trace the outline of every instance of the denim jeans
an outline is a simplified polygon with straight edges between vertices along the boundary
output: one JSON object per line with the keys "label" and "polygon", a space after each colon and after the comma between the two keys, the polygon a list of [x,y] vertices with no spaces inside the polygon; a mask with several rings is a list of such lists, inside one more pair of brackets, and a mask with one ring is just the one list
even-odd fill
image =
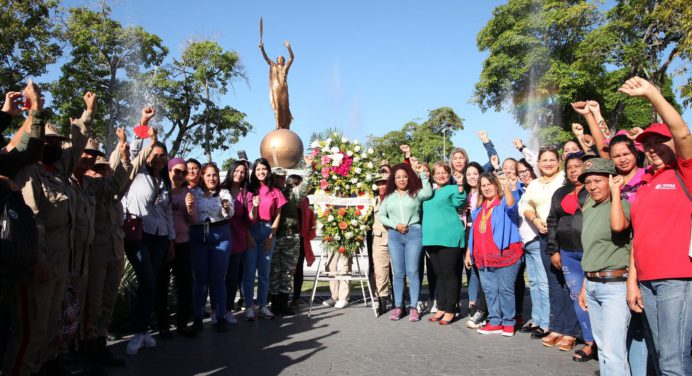
{"label": "denim jeans", "polygon": [[658,359],[658,365],[662,375],[692,375],[692,279],[668,279],[640,282],[640,286],[645,313],[653,338],[655,352]]}
{"label": "denim jeans", "polygon": [[560,249],[561,260],[562,264],[562,269],[571,300],[580,326],[583,339],[586,343],[593,341],[593,337],[588,313],[581,308],[578,303],[578,299],[584,282],[584,272],[581,266],[581,262],[583,255],[583,251],[573,251]]}
{"label": "denim jeans", "polygon": [[207,292],[207,286],[210,290],[212,308],[215,312],[218,319],[223,319],[226,309],[226,287],[225,280],[229,261],[231,245],[231,233],[230,226],[225,224],[208,227],[208,233],[205,237],[205,230],[203,226],[191,226],[190,233],[191,256],[193,275],[193,315],[195,319],[203,319],[203,308],[206,302]]}
{"label": "denim jeans", "polygon": [[550,257],[542,249],[541,257],[548,281],[550,318],[549,330],[557,333],[574,337],[579,336],[580,329],[577,317],[568,291],[566,285],[563,272],[552,265],[550,261]]}
{"label": "denim jeans", "polygon": [[487,304],[488,314],[488,322],[492,325],[515,326],[516,320],[515,284],[518,271],[523,260],[521,259],[509,266],[498,268],[487,267],[479,270],[481,285],[484,291]]}
{"label": "denim jeans", "polygon": [[627,359],[627,335],[630,319],[630,311],[626,299],[626,282],[618,282],[602,283],[586,280],[585,287],[588,309],[594,339],[598,347],[599,365],[601,375],[607,376],[612,375],[631,375]]}
{"label": "denim jeans", "polygon": [[134,325],[135,333],[142,333],[147,331],[153,307],[158,274],[161,267],[168,248],[169,241],[167,237],[143,233],[140,243],[126,246],[126,255],[135,272],[138,284],[134,309]]}
{"label": "denim jeans", "polygon": [[240,282],[242,261],[244,253],[238,254],[231,254],[230,256],[228,269],[226,277],[226,288],[227,296],[226,303],[227,309],[226,307],[227,312],[233,311],[235,308],[235,298],[239,288]]}
{"label": "denim jeans", "polygon": [[630,366],[631,376],[647,376],[648,347],[647,342],[651,340],[647,336],[644,324],[644,313],[639,313],[631,312],[631,318],[627,338],[628,360]]}
{"label": "denim jeans", "polygon": [[264,243],[271,233],[271,223],[267,222],[258,222],[251,225],[250,231],[255,243],[255,247],[248,249],[244,254],[243,261],[244,265],[242,286],[244,293],[244,303],[247,308],[252,307],[253,303],[255,274],[257,274],[258,283],[257,302],[259,306],[267,306],[269,283],[272,255],[275,243],[274,238],[268,251],[264,249]]}
{"label": "denim jeans", "polygon": [[477,305],[480,288],[480,283],[478,274],[473,271],[473,267],[467,274],[468,288],[469,302],[472,302]]}
{"label": "denim jeans", "polygon": [[394,298],[396,307],[403,307],[404,281],[407,276],[408,281],[410,301],[410,305],[415,308],[419,298],[420,288],[420,277],[418,268],[422,250],[422,234],[420,224],[414,224],[409,226],[408,232],[404,234],[392,229],[388,230],[388,243],[393,273]]}
{"label": "denim jeans", "polygon": [[529,283],[531,302],[531,319],[534,325],[538,326],[545,330],[549,330],[550,318],[550,306],[548,282],[546,272],[541,259],[541,254],[542,250],[545,246],[545,241],[538,237],[536,239],[526,244],[524,247],[526,266]]}

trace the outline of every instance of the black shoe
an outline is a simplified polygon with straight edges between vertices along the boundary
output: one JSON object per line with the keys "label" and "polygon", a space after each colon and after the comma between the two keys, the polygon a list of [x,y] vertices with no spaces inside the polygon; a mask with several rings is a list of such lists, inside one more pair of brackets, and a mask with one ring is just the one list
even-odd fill
{"label": "black shoe", "polygon": [[169,328],[166,328],[159,331],[159,338],[166,340],[170,340],[174,338],[175,337],[173,333],[171,332]]}
{"label": "black shoe", "polygon": [[194,319],[192,326],[192,330],[196,331],[194,332],[198,332],[202,331],[203,327],[203,324],[202,319]]}
{"label": "black shoe", "polygon": [[125,360],[114,355],[111,350],[107,346],[107,342],[105,337],[100,337],[94,340],[98,349],[98,354],[100,361],[101,365],[107,367],[121,367],[126,365]]}
{"label": "black shoe", "polygon": [[280,293],[278,298],[280,305],[280,310],[282,314],[287,315],[295,315],[295,314],[294,310],[290,308],[289,303],[288,301],[289,297],[288,293]]}
{"label": "black shoe", "polygon": [[176,332],[180,335],[188,338],[192,338],[196,337],[197,333],[197,331],[191,326],[187,326],[187,324],[184,324],[180,323],[177,327]]}
{"label": "black shoe", "polygon": [[216,332],[220,333],[224,333],[227,332],[227,323],[224,317],[220,319],[219,318],[216,324],[215,323]]}
{"label": "black shoe", "polygon": [[534,325],[532,324],[534,323],[527,323],[527,324],[521,327],[521,329],[519,329],[519,332],[524,333],[532,333],[540,326]]}
{"label": "black shoe", "polygon": [[534,339],[541,339],[545,337],[550,334],[550,331],[546,331],[539,327],[535,329],[531,335],[531,338]]}
{"label": "black shoe", "polygon": [[291,300],[290,306],[294,307],[295,308],[299,307],[301,304],[301,302],[300,297],[293,297],[292,302]]}

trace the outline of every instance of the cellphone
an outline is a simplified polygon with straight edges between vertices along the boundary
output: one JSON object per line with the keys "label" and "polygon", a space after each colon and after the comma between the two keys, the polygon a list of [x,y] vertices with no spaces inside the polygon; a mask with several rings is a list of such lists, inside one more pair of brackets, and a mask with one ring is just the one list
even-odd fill
{"label": "cellphone", "polygon": [[248,160],[247,154],[246,154],[245,150],[240,150],[239,149],[238,154],[239,159],[244,160]]}

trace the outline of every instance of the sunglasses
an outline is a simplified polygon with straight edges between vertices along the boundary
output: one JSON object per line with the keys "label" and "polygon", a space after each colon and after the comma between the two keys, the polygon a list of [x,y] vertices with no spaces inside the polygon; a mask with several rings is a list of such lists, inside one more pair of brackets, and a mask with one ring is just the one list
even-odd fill
{"label": "sunglasses", "polygon": [[173,174],[177,176],[180,175],[186,176],[185,175],[187,174],[187,170],[177,169],[172,169]]}

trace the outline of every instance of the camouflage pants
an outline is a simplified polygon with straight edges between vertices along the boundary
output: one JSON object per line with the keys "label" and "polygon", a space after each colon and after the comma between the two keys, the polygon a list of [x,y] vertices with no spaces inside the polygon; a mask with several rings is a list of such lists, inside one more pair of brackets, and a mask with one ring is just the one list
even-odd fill
{"label": "camouflage pants", "polygon": [[297,233],[296,235],[286,236],[277,238],[276,245],[273,253],[271,263],[270,282],[269,295],[275,295],[281,293],[291,293],[293,284],[292,280],[294,275],[300,253],[300,237]]}

